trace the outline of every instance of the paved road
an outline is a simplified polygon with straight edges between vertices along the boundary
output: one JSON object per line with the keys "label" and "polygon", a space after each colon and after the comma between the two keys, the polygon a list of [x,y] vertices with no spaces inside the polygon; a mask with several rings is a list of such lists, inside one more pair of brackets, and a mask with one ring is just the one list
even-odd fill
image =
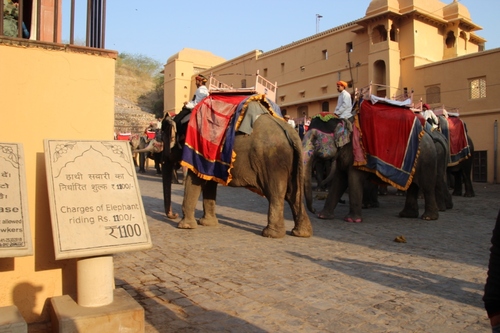
{"label": "paved road", "polygon": [[[115,277],[117,286],[125,289],[145,308],[146,332],[438,332],[489,332],[489,327],[481,298],[486,277],[491,234],[499,207],[500,185],[475,183],[476,198],[454,197],[455,208],[440,214],[440,220],[428,222],[416,219],[401,219],[396,216],[402,208],[404,198],[390,194],[380,198],[382,208],[364,210],[364,223],[358,224],[343,223],[342,218],[347,212],[347,205],[338,206],[335,220],[318,220],[310,214],[315,236],[305,239],[289,236],[293,225],[289,208],[285,211],[287,235],[284,239],[269,239],[259,236],[266,223],[267,200],[245,189],[219,187],[218,212],[220,223],[218,227],[200,227],[194,230],[176,229],[176,223],[165,218],[163,213],[160,178],[152,174],[138,176],[154,247],[149,250],[115,254]],[[173,209],[179,213],[183,191],[182,185],[174,185]],[[408,243],[398,243],[393,240],[402,234]],[[324,201],[315,201],[315,208],[321,208]],[[196,214],[201,217],[201,200]]]}

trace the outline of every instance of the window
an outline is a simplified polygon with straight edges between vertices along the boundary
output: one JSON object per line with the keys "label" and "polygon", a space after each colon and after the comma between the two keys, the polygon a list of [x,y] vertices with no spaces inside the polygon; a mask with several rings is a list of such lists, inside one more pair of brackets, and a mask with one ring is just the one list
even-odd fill
{"label": "window", "polygon": [[349,53],[353,51],[353,44],[352,42],[348,42],[347,44],[346,42],[346,53]]}
{"label": "window", "polygon": [[328,52],[327,50],[323,50],[322,52],[323,58],[323,60],[327,60],[328,58]]}
{"label": "window", "polygon": [[247,87],[247,83],[246,79],[242,79],[241,82],[241,88],[246,88]]}
{"label": "window", "polygon": [[441,103],[440,96],[440,86],[431,86],[426,88],[426,103],[431,104],[437,103]]}
{"label": "window", "polygon": [[391,25],[390,34],[389,32],[390,38],[391,41],[396,41],[396,37],[398,33],[398,29],[393,25],[395,24]]}
{"label": "window", "polygon": [[456,38],[454,34],[455,33],[451,31],[447,33],[446,44],[447,48],[453,48],[455,44]]}
{"label": "window", "polygon": [[473,179],[471,179],[475,182],[487,182],[487,151],[475,151],[473,157]]}
{"label": "window", "polygon": [[387,31],[384,25],[379,25],[375,27],[372,32],[372,40],[373,44],[388,40],[387,39]]}
{"label": "window", "polygon": [[284,73],[285,71],[285,63],[283,63],[285,62],[281,63],[281,73]]}
{"label": "window", "polygon": [[486,79],[484,78],[477,78],[469,81],[470,93],[470,99],[475,99],[486,98]]}
{"label": "window", "polygon": [[268,73],[268,69],[266,68],[264,68],[263,71],[263,77],[267,77]]}
{"label": "window", "polygon": [[329,112],[329,103],[330,102],[326,101],[322,103],[322,112]]}

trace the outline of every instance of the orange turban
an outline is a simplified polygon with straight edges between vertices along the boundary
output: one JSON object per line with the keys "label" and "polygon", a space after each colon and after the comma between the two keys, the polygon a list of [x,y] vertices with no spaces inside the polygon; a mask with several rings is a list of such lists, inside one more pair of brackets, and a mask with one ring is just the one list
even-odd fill
{"label": "orange turban", "polygon": [[348,85],[347,82],[343,81],[338,81],[337,84],[337,86],[342,85],[340,86],[344,86],[344,88],[347,88]]}

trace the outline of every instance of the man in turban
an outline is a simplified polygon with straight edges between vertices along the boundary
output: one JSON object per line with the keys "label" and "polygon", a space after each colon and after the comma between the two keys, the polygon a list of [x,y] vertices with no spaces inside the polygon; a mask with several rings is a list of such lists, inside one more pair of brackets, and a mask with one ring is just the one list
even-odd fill
{"label": "man in turban", "polygon": [[334,113],[340,118],[351,120],[353,116],[352,111],[352,101],[351,96],[346,90],[347,86],[348,86],[347,82],[343,81],[337,81],[337,90],[340,94],[338,97],[338,102],[336,107]]}

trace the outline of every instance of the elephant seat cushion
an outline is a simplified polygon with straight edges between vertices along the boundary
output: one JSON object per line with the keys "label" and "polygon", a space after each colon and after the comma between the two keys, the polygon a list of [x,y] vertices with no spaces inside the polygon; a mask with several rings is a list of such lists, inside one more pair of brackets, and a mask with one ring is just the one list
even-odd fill
{"label": "elephant seat cushion", "polygon": [[401,190],[406,190],[411,184],[419,152],[419,144],[424,131],[420,121],[410,109],[380,102],[373,103],[369,100],[365,100],[361,103],[358,117],[362,148],[365,152],[366,164],[356,165],[360,169],[374,173],[384,181]]}
{"label": "elephant seat cushion", "polygon": [[471,156],[470,147],[467,137],[466,127],[463,121],[458,117],[452,116],[446,117],[446,121],[441,121],[440,123],[442,127],[441,130],[444,136],[446,137],[449,144],[450,152],[450,160],[448,166],[450,167],[459,164],[463,160],[468,158]]}
{"label": "elephant seat cushion", "polygon": [[[233,148],[235,136],[241,124],[245,124],[245,133],[252,132],[247,125],[253,121],[244,121],[249,102],[257,101],[274,117],[282,119],[280,108],[264,95],[257,94],[253,95],[225,94],[211,94],[196,105],[189,121],[186,134],[185,144],[182,154],[182,160],[181,165],[186,167],[192,171],[200,178],[206,180],[213,180],[226,186],[231,181],[230,170],[236,157]],[[254,118],[258,112],[250,112]]]}

